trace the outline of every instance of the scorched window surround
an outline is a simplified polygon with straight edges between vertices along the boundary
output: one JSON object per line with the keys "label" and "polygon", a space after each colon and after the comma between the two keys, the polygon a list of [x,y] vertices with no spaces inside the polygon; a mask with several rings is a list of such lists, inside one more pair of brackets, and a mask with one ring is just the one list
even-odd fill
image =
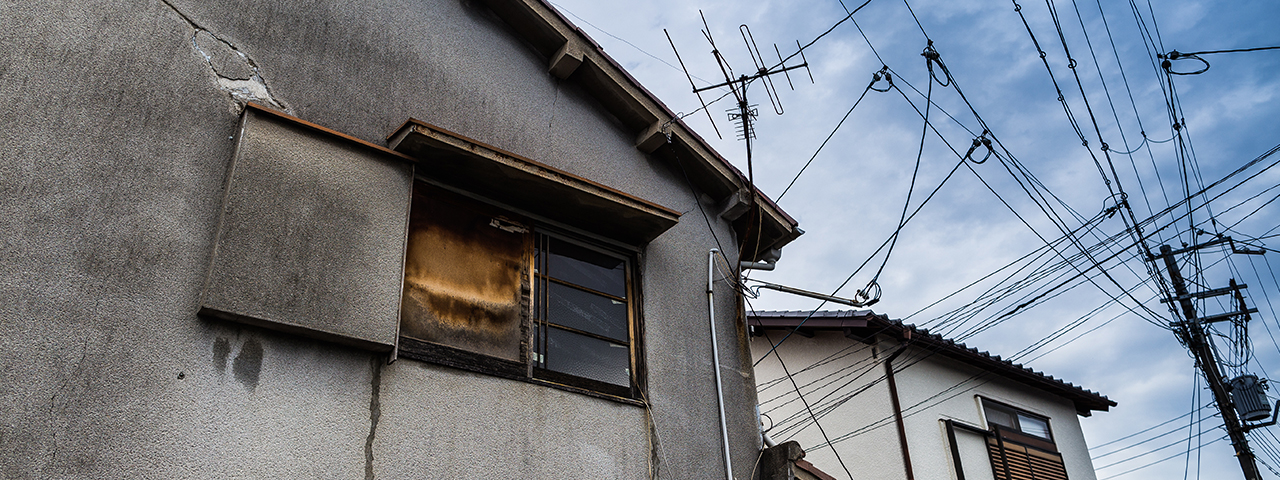
{"label": "scorched window surround", "polygon": [[405,283],[401,314],[400,356],[625,401],[638,399],[640,365],[633,265],[635,254],[607,247],[546,222],[535,221],[520,212],[506,210],[420,179],[415,182],[405,262]]}
{"label": "scorched window surround", "polygon": [[[454,218],[463,233],[426,233],[411,224],[406,259],[404,305],[399,350],[401,356],[637,404],[644,381],[641,307],[638,268],[646,245],[678,223],[680,212],[593,181],[412,118],[388,138],[388,147],[418,160],[412,217],[422,226],[418,203],[422,197],[441,199],[450,205],[439,209],[442,218],[470,211],[469,218]],[[559,270],[552,264],[538,278],[534,272],[535,239],[546,239],[551,257],[563,250],[565,258],[577,258],[582,266],[593,263],[582,258],[611,259],[602,267],[612,285],[625,284],[625,290],[609,290],[582,278],[545,272]],[[413,309],[434,303],[455,317],[444,321],[414,314]],[[449,251],[469,253],[442,255],[440,246],[414,246],[418,238],[451,239]],[[536,291],[548,302],[535,305],[535,278],[548,283]],[[413,269],[429,263],[442,270],[440,275]],[[415,285],[429,291],[431,298],[408,290]],[[582,357],[601,363],[601,368],[588,368]],[[593,307],[605,313],[580,316]],[[494,241],[477,243],[466,238],[486,238]],[[553,297],[565,308],[551,309]],[[432,333],[433,323],[446,328]],[[429,300],[414,307],[409,301]],[[417,194],[419,190],[445,193]]]}

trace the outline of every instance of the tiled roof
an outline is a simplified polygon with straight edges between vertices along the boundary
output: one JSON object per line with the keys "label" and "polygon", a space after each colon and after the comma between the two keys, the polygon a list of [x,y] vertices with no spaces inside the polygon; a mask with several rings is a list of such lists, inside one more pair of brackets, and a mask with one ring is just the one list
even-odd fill
{"label": "tiled roof", "polygon": [[1117,403],[1103,395],[1013,362],[930,332],[924,329],[879,315],[870,310],[816,311],[754,311],[749,316],[748,324],[775,328],[781,323],[794,323],[793,328],[804,320],[805,328],[822,329],[833,329],[816,321],[812,325],[804,319],[840,319],[865,321],[865,328],[872,329],[876,333],[894,336],[910,341],[915,347],[933,350],[940,354],[987,371],[995,371],[1009,379],[1053,393],[1072,401],[1081,415],[1088,416],[1092,410],[1106,411]]}

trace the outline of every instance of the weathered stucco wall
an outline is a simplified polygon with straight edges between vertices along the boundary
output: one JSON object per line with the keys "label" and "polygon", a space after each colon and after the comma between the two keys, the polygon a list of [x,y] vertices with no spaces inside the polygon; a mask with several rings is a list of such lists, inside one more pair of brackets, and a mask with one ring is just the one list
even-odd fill
{"label": "weathered stucco wall", "polygon": [[[914,476],[921,479],[955,478],[950,449],[942,420],[948,419],[986,429],[978,396],[995,400],[1049,418],[1053,436],[1071,479],[1096,479],[1074,406],[1067,400],[1021,384],[987,376],[974,379],[980,371],[918,348],[909,348],[893,361],[895,376]],[[872,346],[845,337],[839,332],[819,331],[811,338],[793,335],[777,349],[816,413],[822,415],[819,420],[855,478],[906,478],[883,362],[898,347],[896,340],[881,338],[873,352]],[[796,440],[808,453],[807,459],[828,473],[844,473],[830,448],[814,448],[824,442],[773,355],[756,369],[762,386],[760,397],[762,409],[783,428],[797,422],[807,424],[807,428],[772,434],[777,442]],[[956,436],[966,479],[989,479],[993,476],[983,437],[957,429]],[[752,338],[752,352],[762,356],[771,346],[763,336]],[[857,393],[833,410],[830,403]],[[781,334],[774,330],[772,341],[781,340]],[[806,371],[800,371],[814,364],[820,364]],[[856,435],[840,439],[853,431]],[[828,385],[815,391],[816,385]]]}
{"label": "weathered stucco wall", "polygon": [[[707,250],[716,245],[681,177],[633,148],[635,134],[624,129],[577,86],[546,74],[547,63],[483,6],[469,1],[375,2],[100,1],[0,3],[0,95],[10,112],[0,122],[0,255],[0,450],[0,475],[9,478],[269,478],[452,477],[462,470],[475,477],[647,478],[653,468],[664,478],[715,478],[722,473],[704,288]],[[364,351],[198,316],[200,290],[208,268],[239,118],[239,100],[251,99],[376,144],[411,116],[685,213],[681,222],[647,247],[642,266],[649,409],[405,360],[381,367],[384,358]],[[716,306],[736,476],[747,478],[756,450],[753,383],[730,288],[719,285]],[[732,250],[732,231],[714,215],[715,235]]]}

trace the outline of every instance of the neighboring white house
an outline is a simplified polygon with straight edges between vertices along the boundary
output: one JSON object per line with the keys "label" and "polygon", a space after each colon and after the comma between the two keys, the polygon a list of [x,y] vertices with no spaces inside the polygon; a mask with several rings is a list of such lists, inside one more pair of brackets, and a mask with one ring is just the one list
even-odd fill
{"label": "neighboring white house", "polygon": [[[806,451],[806,459],[829,473],[843,475],[842,461],[855,478],[957,479],[962,480],[995,479],[1023,480],[1046,479],[1094,480],[1096,476],[1077,417],[1108,409],[1116,404],[1104,396],[991,355],[866,310],[856,311],[758,311],[749,316],[753,353],[758,359],[790,332],[796,331],[756,367],[761,413],[768,436],[778,442],[796,440]],[[812,417],[816,416],[823,431],[816,427]]]}

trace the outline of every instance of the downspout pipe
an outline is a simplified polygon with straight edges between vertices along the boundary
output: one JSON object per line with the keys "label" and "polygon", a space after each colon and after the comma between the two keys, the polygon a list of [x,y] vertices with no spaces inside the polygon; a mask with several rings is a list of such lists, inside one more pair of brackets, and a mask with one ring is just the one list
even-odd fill
{"label": "downspout pipe", "polygon": [[890,393],[892,407],[899,438],[901,453],[904,464],[906,480],[914,480],[913,469],[909,451],[904,422],[897,389],[892,362],[902,353],[906,350],[905,344],[884,361],[888,386]]}
{"label": "downspout pipe", "polygon": [[716,320],[714,298],[714,270],[715,258],[720,250],[712,248],[709,253],[708,260],[707,291],[710,329],[713,360],[712,364],[716,387],[720,426],[722,434],[725,474],[725,480],[734,480],[730,455],[729,439],[728,435],[724,404],[724,397],[721,380],[717,338],[715,322]]}

